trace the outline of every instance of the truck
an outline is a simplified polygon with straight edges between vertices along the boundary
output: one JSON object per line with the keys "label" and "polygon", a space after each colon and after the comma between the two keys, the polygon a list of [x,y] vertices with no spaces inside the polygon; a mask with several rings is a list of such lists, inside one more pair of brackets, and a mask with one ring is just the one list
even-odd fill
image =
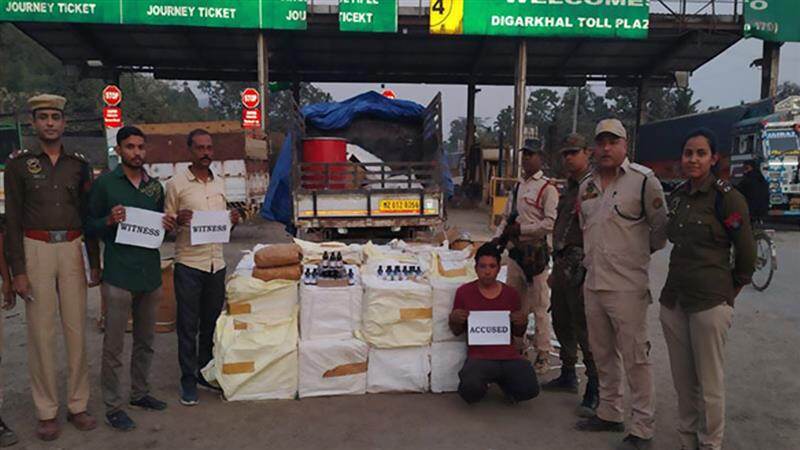
{"label": "truck", "polygon": [[245,130],[238,121],[211,121],[203,122],[145,124],[136,125],[147,135],[147,155],[145,167],[148,173],[164,184],[171,176],[190,165],[190,156],[186,143],[186,137],[194,129],[203,129],[209,132],[214,139],[215,159],[211,166],[212,171],[224,179],[228,206],[238,208],[248,214],[255,212],[260,206],[268,184],[268,144],[264,136],[257,131]]}
{"label": "truck", "polygon": [[639,127],[634,160],[653,169],[668,192],[682,181],[680,170],[681,145],[686,134],[692,130],[702,127],[712,130],[717,135],[720,158],[717,175],[736,184],[741,177],[743,162],[751,160],[759,164],[770,186],[770,216],[800,217],[800,183],[798,169],[800,157],[800,96],[793,96],[776,103],[774,99],[765,99],[758,102],[648,123]]}
{"label": "truck", "polygon": [[[426,107],[408,101],[383,98],[372,91],[338,104],[326,104],[324,117],[334,110],[344,114],[356,105],[360,112],[370,108],[402,109],[408,107],[417,112],[402,120],[385,114],[357,113],[345,127],[334,128],[314,119],[315,108],[304,108],[305,115],[296,107],[291,126],[293,160],[291,177],[293,225],[300,237],[315,240],[341,240],[395,238],[414,239],[441,228],[445,219],[446,183],[450,179],[448,169],[443,163],[441,94],[437,94]],[[347,161],[335,163],[308,162],[303,160],[303,140],[318,137],[347,139]],[[339,111],[335,105],[342,105]]]}

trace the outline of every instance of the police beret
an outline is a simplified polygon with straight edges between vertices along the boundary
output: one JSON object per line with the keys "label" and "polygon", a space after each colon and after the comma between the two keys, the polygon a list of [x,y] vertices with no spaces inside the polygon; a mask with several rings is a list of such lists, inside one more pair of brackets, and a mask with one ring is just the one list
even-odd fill
{"label": "police beret", "polygon": [[28,104],[31,111],[33,112],[40,109],[55,109],[63,112],[67,99],[61,96],[49,94],[41,94],[28,99]]}

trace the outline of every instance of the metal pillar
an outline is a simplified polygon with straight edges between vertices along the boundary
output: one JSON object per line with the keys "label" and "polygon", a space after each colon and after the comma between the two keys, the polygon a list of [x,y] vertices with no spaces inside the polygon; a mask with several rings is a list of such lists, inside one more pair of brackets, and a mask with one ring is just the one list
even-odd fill
{"label": "metal pillar", "polygon": [[299,80],[295,79],[292,83],[291,90],[292,88],[292,95],[295,102],[299,107],[301,98],[300,99],[301,91],[301,85]]}
{"label": "metal pillar", "polygon": [[778,85],[779,73],[780,48],[783,43],[763,41],[762,75],[761,80],[761,99],[772,97],[776,96]]}
{"label": "metal pillar", "polygon": [[467,165],[467,183],[479,182],[479,172],[480,158],[475,155],[473,147],[475,131],[475,103],[476,89],[474,81],[470,81],[468,84],[467,114],[465,127],[464,148],[464,153],[466,157]]}
{"label": "metal pillar", "polygon": [[637,144],[639,127],[643,124],[647,122],[648,114],[647,102],[648,100],[647,80],[642,80],[637,87],[636,121],[634,133],[629,133],[629,145],[630,159],[635,161],[636,146]]}
{"label": "metal pillar", "polygon": [[265,33],[264,31],[260,31],[257,38],[258,66],[258,88],[261,98],[260,108],[262,117],[262,126],[264,131],[268,133],[269,126],[268,122],[269,118],[268,114],[269,110],[269,77],[268,48]]}
{"label": "metal pillar", "polygon": [[514,132],[512,141],[513,145],[511,159],[511,176],[515,177],[519,176],[519,164],[518,151],[524,143],[524,128],[526,104],[525,92],[526,88],[527,68],[527,46],[525,40],[520,40],[518,44],[518,51],[516,68],[515,73],[514,98]]}
{"label": "metal pillar", "polygon": [[575,95],[573,108],[572,123],[572,133],[577,133],[578,112],[580,101],[580,96],[581,88],[576,86],[575,91]]}

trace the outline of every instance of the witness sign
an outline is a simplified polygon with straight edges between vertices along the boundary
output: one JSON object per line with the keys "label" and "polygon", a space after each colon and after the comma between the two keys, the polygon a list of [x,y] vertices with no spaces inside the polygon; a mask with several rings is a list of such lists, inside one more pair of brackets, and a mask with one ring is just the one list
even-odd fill
{"label": "witness sign", "polygon": [[190,227],[190,237],[191,245],[197,245],[213,243],[229,243],[231,226],[229,210],[222,211],[193,211]]}
{"label": "witness sign", "polygon": [[163,213],[132,207],[125,207],[125,213],[126,217],[125,221],[119,224],[117,228],[115,243],[154,249],[158,249],[162,244],[165,232],[162,222]]}
{"label": "witness sign", "polygon": [[510,311],[470,311],[468,318],[468,345],[509,345],[511,341]]}

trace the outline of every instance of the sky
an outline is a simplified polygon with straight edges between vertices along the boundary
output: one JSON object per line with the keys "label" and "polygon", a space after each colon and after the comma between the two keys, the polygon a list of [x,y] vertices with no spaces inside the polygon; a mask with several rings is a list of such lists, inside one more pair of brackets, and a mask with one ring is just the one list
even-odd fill
{"label": "sky", "polygon": [[[742,100],[749,101],[757,100],[760,95],[760,69],[748,67],[752,61],[762,56],[762,40],[748,39],[739,42],[714,59],[695,71],[690,78],[690,86],[693,90],[697,99],[701,100],[700,110],[713,106],[725,107],[739,104]],[[443,101],[443,117],[445,137],[449,134],[449,123],[455,118],[466,115],[467,101],[467,86],[411,84],[387,84],[385,87],[393,89],[399,98],[413,100],[425,105],[434,97],[437,92],[441,92]],[[513,86],[477,86],[483,90],[476,95],[476,116],[490,118],[492,123],[500,110],[513,103]],[[780,82],[791,81],[800,84],[800,43],[785,43],[781,49],[781,57],[779,73]],[[343,100],[369,90],[381,91],[381,84],[316,83],[322,88],[331,93],[335,100]],[[602,93],[605,88],[604,83],[591,83],[595,92]],[[528,92],[535,90],[536,86],[528,86]]]}

